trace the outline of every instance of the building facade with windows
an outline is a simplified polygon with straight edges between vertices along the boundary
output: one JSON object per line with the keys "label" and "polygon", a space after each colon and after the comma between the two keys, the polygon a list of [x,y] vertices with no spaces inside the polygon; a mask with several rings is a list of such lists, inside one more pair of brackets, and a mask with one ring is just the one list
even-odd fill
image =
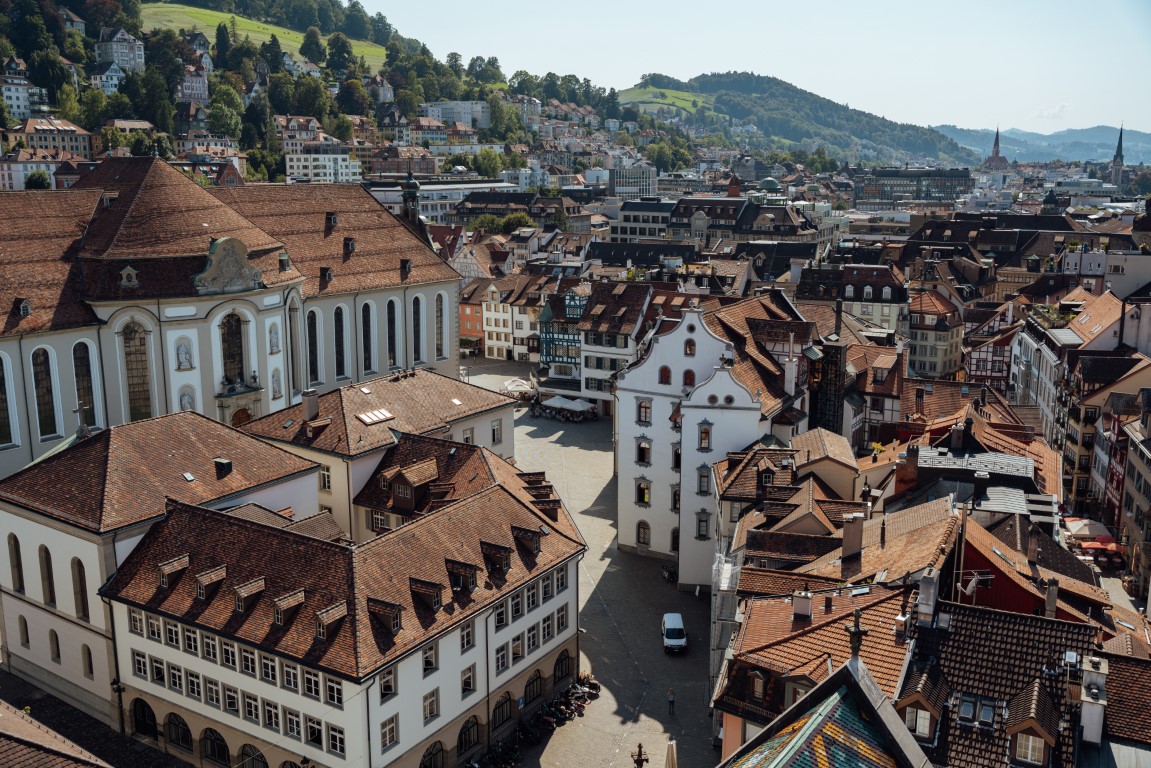
{"label": "building facade with windows", "polygon": [[239,186],[208,192],[158,158],[108,158],[67,191],[11,193],[0,228],[0,299],[12,308],[11,322],[0,331],[0,477],[53,450],[80,426],[91,430],[188,409],[237,426],[300,401],[306,388],[324,392],[394,370],[427,367],[457,376],[458,274],[440,260],[418,233],[418,205],[407,223],[386,212],[360,187]]}
{"label": "building facade with windows", "polygon": [[142,42],[122,28],[102,28],[95,46],[96,63],[113,62],[126,72],[135,71],[143,71],[145,66],[145,48]]}
{"label": "building facade with windows", "polygon": [[[372,526],[367,513],[355,514],[353,506],[388,453],[401,441],[397,433],[431,436],[446,444],[457,442],[488,448],[499,457],[514,458],[514,399],[428,370],[412,369],[346,386],[321,395],[306,390],[301,403],[247,424],[241,429],[321,466],[318,476],[319,504],[331,512],[351,538],[360,542],[375,535],[381,528],[399,525]],[[425,476],[421,484],[444,481],[437,471]]]}
{"label": "building facade with windows", "polygon": [[[104,591],[117,627],[117,655],[129,728],[138,739],[154,740],[171,755],[213,766],[260,759],[271,765],[361,766],[458,764],[514,733],[519,713],[537,707],[553,689],[568,685],[577,672],[577,563],[586,547],[559,499],[496,488],[445,506],[411,524],[357,546],[264,522],[182,504],[171,504],[165,517],[130,555]],[[524,480],[544,491],[543,473]],[[255,548],[270,554],[262,559],[246,556]]]}
{"label": "building facade with windows", "polygon": [[5,541],[7,565],[0,573],[0,602],[7,669],[113,728],[119,720],[112,686],[117,677],[111,614],[97,592],[150,527],[163,516],[165,498],[176,498],[218,508],[257,503],[276,509],[290,508],[300,519],[316,514],[315,465],[195,413],[188,412],[113,427],[86,438],[0,482],[0,535]]}

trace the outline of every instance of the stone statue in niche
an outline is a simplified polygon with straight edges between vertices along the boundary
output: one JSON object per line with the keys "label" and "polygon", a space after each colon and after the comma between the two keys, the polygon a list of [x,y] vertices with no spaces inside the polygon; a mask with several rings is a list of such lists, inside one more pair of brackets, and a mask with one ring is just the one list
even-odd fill
{"label": "stone statue in niche", "polygon": [[181,411],[189,411],[193,410],[194,405],[192,393],[188,391],[183,391],[180,396],[180,405]]}
{"label": "stone statue in niche", "polygon": [[177,346],[176,352],[177,360],[177,366],[178,370],[189,370],[193,367],[190,347],[187,342],[181,341]]}
{"label": "stone statue in niche", "polygon": [[282,386],[281,375],[279,369],[274,369],[272,373],[272,399],[278,399],[282,397]]}
{"label": "stone statue in niche", "polygon": [[273,325],[270,330],[269,337],[269,352],[272,354],[276,354],[280,352],[280,334],[278,325]]}

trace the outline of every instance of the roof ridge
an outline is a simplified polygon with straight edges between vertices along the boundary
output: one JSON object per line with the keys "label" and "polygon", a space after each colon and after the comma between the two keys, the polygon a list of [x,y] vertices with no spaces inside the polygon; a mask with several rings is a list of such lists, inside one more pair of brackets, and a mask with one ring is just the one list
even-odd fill
{"label": "roof ridge", "polygon": [[[813,619],[807,626],[766,643],[754,647],[748,650],[740,650],[739,655],[758,653],[771,647],[810,634],[815,631],[827,627],[849,615],[845,613],[840,615],[830,615],[818,622]],[[863,604],[854,606],[862,611],[878,604],[897,597],[902,597],[904,591],[903,587],[891,588],[880,585],[886,592]],[[863,585],[870,590],[876,585]],[[777,600],[780,598],[761,598],[765,600]],[[845,586],[840,592],[847,591]]]}

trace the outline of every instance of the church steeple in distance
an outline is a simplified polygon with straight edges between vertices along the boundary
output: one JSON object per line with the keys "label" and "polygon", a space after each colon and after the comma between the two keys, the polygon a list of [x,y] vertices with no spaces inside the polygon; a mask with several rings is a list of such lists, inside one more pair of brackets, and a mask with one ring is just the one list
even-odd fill
{"label": "church steeple in distance", "polygon": [[1112,176],[1111,183],[1117,187],[1122,188],[1122,180],[1124,163],[1123,152],[1123,125],[1121,124],[1119,135],[1115,154],[1111,166]]}
{"label": "church steeple in distance", "polygon": [[1000,136],[999,127],[997,124],[994,141],[992,154],[992,158],[998,158],[1000,155]]}
{"label": "church steeple in distance", "polygon": [[1001,155],[1000,134],[999,126],[997,125],[993,144],[992,153],[984,162],[983,166],[985,170],[994,171],[1001,171],[1005,170],[1009,167],[1009,163],[1006,158]]}

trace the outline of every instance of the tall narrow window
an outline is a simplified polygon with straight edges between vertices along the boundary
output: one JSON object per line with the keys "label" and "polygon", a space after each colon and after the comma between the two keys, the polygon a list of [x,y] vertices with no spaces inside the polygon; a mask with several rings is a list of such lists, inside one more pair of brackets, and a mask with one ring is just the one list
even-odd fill
{"label": "tall narrow window", "polygon": [[51,554],[45,545],[39,546],[39,561],[41,573],[42,591],[42,598],[44,603],[48,605],[55,606],[56,602],[56,597],[54,585],[54,579]]}
{"label": "tall narrow window", "polygon": [[0,445],[6,445],[13,442],[12,416],[8,391],[8,377],[7,360],[4,356],[0,356]]}
{"label": "tall narrow window", "polygon": [[308,365],[308,375],[309,383],[315,383],[320,381],[319,321],[317,311],[313,310],[308,312],[307,321]]}
{"label": "tall narrow window", "polygon": [[389,367],[393,367],[397,366],[397,354],[396,303],[390,300],[387,305],[387,315],[386,319],[387,327],[387,347],[388,363]]}
{"label": "tall narrow window", "polygon": [[11,571],[11,579],[12,589],[16,592],[23,593],[25,588],[24,583],[24,578],[20,543],[15,534],[9,534],[8,539],[9,559]]}
{"label": "tall narrow window", "polygon": [[445,356],[445,335],[444,295],[437,293],[435,304],[435,330],[436,358],[442,358]]}
{"label": "tall narrow window", "polygon": [[61,659],[60,645],[58,633],[54,629],[49,631],[49,635],[50,657],[53,662],[60,663]]}
{"label": "tall narrow window", "polygon": [[246,372],[243,343],[243,324],[239,314],[231,313],[224,317],[220,324],[221,340],[221,345],[223,356],[223,375],[228,383],[237,384],[244,381]]}
{"label": "tall narrow window", "polygon": [[346,378],[345,346],[345,325],[344,308],[338,307],[334,310],[333,321],[334,351],[336,378]]}
{"label": "tall narrow window", "polygon": [[86,678],[92,679],[94,676],[94,668],[92,652],[89,646],[84,644],[81,649],[81,656],[83,673]]}
{"label": "tall narrow window", "polygon": [[56,411],[55,386],[49,353],[46,348],[40,347],[32,353],[32,368],[36,400],[39,434],[41,438],[56,436],[60,434]]}
{"label": "tall narrow window", "polygon": [[298,346],[299,336],[298,326],[299,320],[299,308],[294,302],[289,308],[289,318],[286,326],[287,340],[287,347],[290,358],[288,365],[289,384],[290,390],[294,392],[300,390],[298,367],[301,357]]}
{"label": "tall narrow window", "polygon": [[362,308],[361,336],[362,340],[362,352],[363,358],[362,367],[365,372],[375,371],[373,348],[373,319],[372,306],[366,303]]}
{"label": "tall narrow window", "polygon": [[74,598],[74,604],[77,617],[85,620],[89,620],[89,608],[88,595],[86,585],[86,577],[84,565],[78,558],[73,558],[72,563],[72,571]]}
{"label": "tall narrow window", "polygon": [[136,322],[129,322],[124,328],[121,334],[124,348],[125,373],[128,393],[129,422],[153,417],[147,334],[143,326]]}
{"label": "tall narrow window", "polygon": [[414,350],[414,362],[423,362],[425,358],[422,342],[422,298],[418,296],[413,298],[412,307],[412,334]]}
{"label": "tall narrow window", "polygon": [[80,409],[80,421],[88,427],[96,427],[96,408],[93,377],[91,361],[91,350],[88,344],[81,342],[73,346],[73,363],[77,404]]}
{"label": "tall narrow window", "polygon": [[693,370],[688,369],[683,372],[683,387],[695,387],[695,374]]}

